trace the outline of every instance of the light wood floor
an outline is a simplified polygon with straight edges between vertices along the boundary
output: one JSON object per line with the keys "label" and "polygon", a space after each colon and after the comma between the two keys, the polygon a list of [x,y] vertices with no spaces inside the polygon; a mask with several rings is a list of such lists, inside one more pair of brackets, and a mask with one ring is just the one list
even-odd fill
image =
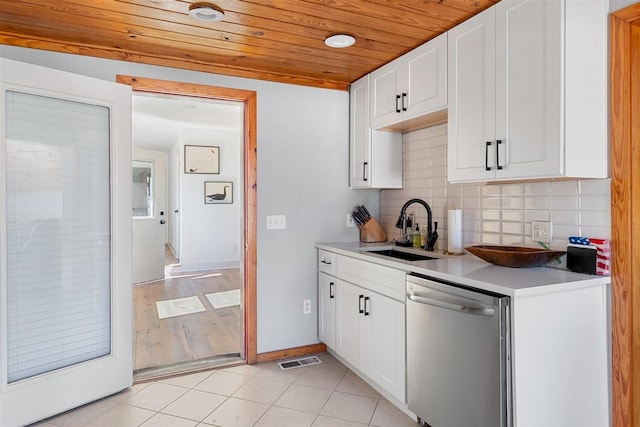
{"label": "light wood floor", "polygon": [[[242,315],[240,306],[236,306],[214,309],[205,295],[210,293],[219,292],[242,288],[242,276],[239,268],[193,273],[183,273],[158,281],[135,285],[133,290],[134,312],[133,332],[134,342],[134,373],[142,370],[227,355],[240,354],[242,346]],[[197,296],[207,311],[162,319],[158,319],[156,302],[165,300]],[[218,272],[221,276],[210,276]]]}

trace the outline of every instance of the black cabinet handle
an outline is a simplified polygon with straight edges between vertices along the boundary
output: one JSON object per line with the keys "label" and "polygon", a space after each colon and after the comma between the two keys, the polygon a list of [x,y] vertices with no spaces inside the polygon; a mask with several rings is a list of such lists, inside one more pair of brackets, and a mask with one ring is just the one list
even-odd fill
{"label": "black cabinet handle", "polygon": [[368,162],[363,162],[363,181],[368,181],[367,175],[367,171],[366,171],[368,164]]}
{"label": "black cabinet handle", "polygon": [[328,262],[323,259],[322,258],[321,263],[328,265],[331,265],[331,262]]}
{"label": "black cabinet handle", "polygon": [[[367,302],[371,300],[370,299],[370,297],[366,296],[364,300],[364,315],[366,316],[370,315],[370,311],[367,310]],[[370,301],[369,303],[370,306]]]}
{"label": "black cabinet handle", "polygon": [[498,170],[502,170],[504,168],[500,165],[499,158],[499,147],[502,143],[502,140],[497,140],[496,147],[496,162],[497,168]]}
{"label": "black cabinet handle", "polygon": [[485,152],[485,170],[490,172],[491,168],[488,164],[488,154],[489,148],[491,145],[492,144],[491,141],[487,141],[486,143]]}
{"label": "black cabinet handle", "polygon": [[362,303],[364,296],[365,295],[359,295],[359,312],[360,314],[364,313],[363,306],[362,308]]}
{"label": "black cabinet handle", "polygon": [[329,285],[329,295],[330,299],[336,298],[335,297],[333,290],[334,282],[330,282]]}
{"label": "black cabinet handle", "polygon": [[402,109],[403,111],[407,111],[406,100],[408,95],[406,94],[408,93],[402,93]]}
{"label": "black cabinet handle", "polygon": [[160,224],[164,225],[166,222],[165,220],[160,220]]}
{"label": "black cabinet handle", "polygon": [[399,102],[401,97],[400,95],[396,95],[396,112],[399,113],[401,112],[400,105],[399,107]]}

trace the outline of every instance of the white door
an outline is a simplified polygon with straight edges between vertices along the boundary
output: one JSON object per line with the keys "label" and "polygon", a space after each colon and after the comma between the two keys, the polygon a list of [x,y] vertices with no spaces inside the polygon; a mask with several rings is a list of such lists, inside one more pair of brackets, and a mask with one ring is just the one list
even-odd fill
{"label": "white door", "polygon": [[447,34],[445,33],[404,55],[405,66],[404,70],[406,101],[402,100],[406,109],[403,113],[403,119],[409,119],[447,106],[446,64],[447,60]]}
{"label": "white door", "polygon": [[133,153],[132,193],[133,231],[133,283],[147,282],[164,278],[165,244],[167,240],[167,223],[169,216],[167,209],[167,153],[149,150],[135,149]]}
{"label": "white door", "polygon": [[489,180],[495,178],[495,159],[496,155],[495,128],[495,8],[490,8],[457,26],[448,33],[448,181]]}
{"label": "white door", "polygon": [[564,158],[561,111],[563,88],[561,77],[563,72],[562,55],[564,35],[562,31],[563,9],[562,2],[538,0],[507,0],[496,5],[496,139],[502,141],[498,162],[502,168],[495,173],[498,178],[520,178],[558,175],[563,173]]}
{"label": "white door", "polygon": [[131,87],[0,58],[0,182],[0,292],[0,426],[14,426],[28,424],[125,389],[132,384],[131,297]]}
{"label": "white door", "polygon": [[350,186],[353,188],[366,188],[371,186],[371,145],[370,147],[371,132],[369,124],[369,77],[368,75],[351,84],[350,93]]}
{"label": "white door", "polygon": [[324,342],[331,349],[335,349],[335,304],[336,280],[334,277],[322,272],[318,272],[318,333],[320,341]]}
{"label": "white door", "polygon": [[364,349],[363,323],[364,303],[364,290],[345,281],[337,280],[335,290],[336,308],[336,336],[335,338],[336,352],[346,360],[357,368],[363,369],[362,360]]}

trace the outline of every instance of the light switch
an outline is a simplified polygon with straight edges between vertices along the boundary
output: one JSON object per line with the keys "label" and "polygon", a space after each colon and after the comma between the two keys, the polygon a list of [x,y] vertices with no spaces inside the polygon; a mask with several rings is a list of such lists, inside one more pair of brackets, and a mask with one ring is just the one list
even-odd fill
{"label": "light switch", "polygon": [[286,229],[286,215],[267,215],[267,228],[268,230],[275,229]]}

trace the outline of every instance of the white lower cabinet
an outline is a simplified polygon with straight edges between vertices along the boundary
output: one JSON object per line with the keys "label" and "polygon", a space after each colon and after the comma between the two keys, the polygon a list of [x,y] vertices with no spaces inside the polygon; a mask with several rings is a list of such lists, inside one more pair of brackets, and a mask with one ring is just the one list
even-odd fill
{"label": "white lower cabinet", "polygon": [[406,403],[405,324],[404,283],[405,272],[343,256],[335,255],[336,277],[321,272],[318,273],[319,311],[318,321],[319,339],[340,357],[385,392],[402,404]]}
{"label": "white lower cabinet", "polygon": [[335,317],[336,301],[335,297],[336,287],[336,278],[322,272],[318,272],[318,333],[320,341],[324,342],[329,348],[335,348]]}
{"label": "white lower cabinet", "polygon": [[405,304],[339,279],[338,278],[336,292],[336,352],[347,361],[360,370],[401,402],[405,402]]}

